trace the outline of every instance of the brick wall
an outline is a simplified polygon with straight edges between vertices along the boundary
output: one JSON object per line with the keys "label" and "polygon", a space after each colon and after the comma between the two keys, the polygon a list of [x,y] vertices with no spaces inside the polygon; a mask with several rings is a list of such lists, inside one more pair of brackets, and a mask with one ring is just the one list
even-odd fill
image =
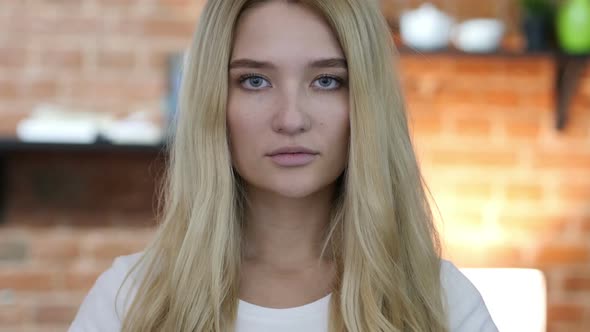
{"label": "brick wall", "polygon": [[[570,120],[564,132],[554,130],[554,64],[548,57],[468,57],[403,55],[401,68],[418,154],[442,218],[437,217],[445,245],[445,255],[461,266],[529,267],[542,269],[548,279],[549,325],[550,332],[579,332],[590,330],[590,71],[586,71],[572,107]],[[3,224],[0,228],[0,332],[63,331],[73,317],[79,303],[96,278],[117,255],[138,251],[152,238],[154,219],[154,191],[163,164],[154,153],[22,153],[6,161],[8,195]],[[165,91],[165,58],[186,47],[202,2],[185,0],[25,0],[0,2],[0,132],[4,135],[14,134],[14,122],[28,114],[37,103],[50,102],[76,109],[124,114],[139,109],[159,111]],[[470,10],[457,1],[461,14]]]}
{"label": "brick wall", "polygon": [[554,94],[553,90],[554,64],[549,57],[508,58],[495,57],[405,56],[401,61],[407,98],[419,157],[440,213],[439,226],[445,242],[446,256],[462,266],[524,267],[541,269],[547,278],[549,331],[586,331],[590,328],[590,70],[586,70],[579,92],[574,99],[568,124],[563,132],[555,131]]}

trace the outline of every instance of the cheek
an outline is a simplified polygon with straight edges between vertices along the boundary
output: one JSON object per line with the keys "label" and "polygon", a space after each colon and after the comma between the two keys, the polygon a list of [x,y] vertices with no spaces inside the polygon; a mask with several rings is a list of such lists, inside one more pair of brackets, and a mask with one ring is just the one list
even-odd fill
{"label": "cheek", "polygon": [[325,119],[325,123],[327,123],[332,127],[331,132],[337,144],[346,146],[349,140],[350,124],[348,104],[344,103],[340,103],[339,107],[336,111],[332,113],[329,119]]}
{"label": "cheek", "polygon": [[232,161],[235,167],[239,167],[250,163],[252,158],[259,154],[258,147],[262,131],[261,124],[263,121],[258,114],[252,112],[248,112],[249,108],[243,103],[228,103],[227,118],[226,117],[227,124],[228,136]]}
{"label": "cheek", "polygon": [[336,118],[335,124],[337,124],[336,133],[336,139],[335,146],[339,146],[340,157],[346,162],[348,159],[348,153],[350,137],[350,121],[348,105],[346,105],[343,112],[340,113]]}
{"label": "cheek", "polygon": [[244,138],[247,138],[248,126],[241,118],[239,112],[235,112],[228,108],[227,120],[227,124],[229,140],[232,156],[236,157],[235,154],[240,151],[241,151],[247,146],[247,142],[244,141]]}

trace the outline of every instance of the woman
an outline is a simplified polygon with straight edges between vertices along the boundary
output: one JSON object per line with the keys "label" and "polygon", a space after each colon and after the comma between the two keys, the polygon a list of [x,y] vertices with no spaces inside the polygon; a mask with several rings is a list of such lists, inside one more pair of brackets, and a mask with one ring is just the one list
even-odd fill
{"label": "woman", "polygon": [[389,31],[375,0],[316,0],[284,1],[214,0],[206,5],[186,62],[177,131],[171,153],[163,220],[151,245],[142,253],[117,258],[111,268],[101,275],[83,303],[69,331],[318,331],[433,331],[497,331],[478,292],[452,264],[441,259],[436,234],[411,142],[392,63],[393,51]]}

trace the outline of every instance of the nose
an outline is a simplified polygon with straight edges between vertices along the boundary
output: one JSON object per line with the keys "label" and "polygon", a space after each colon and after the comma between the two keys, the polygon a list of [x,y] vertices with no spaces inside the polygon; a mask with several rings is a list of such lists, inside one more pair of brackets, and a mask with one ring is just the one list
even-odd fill
{"label": "nose", "polygon": [[304,97],[295,92],[289,93],[287,92],[282,94],[280,100],[278,100],[278,105],[277,110],[273,117],[272,126],[275,132],[287,135],[296,135],[308,131],[311,126],[311,120],[309,116],[305,111],[304,106],[305,102]]}

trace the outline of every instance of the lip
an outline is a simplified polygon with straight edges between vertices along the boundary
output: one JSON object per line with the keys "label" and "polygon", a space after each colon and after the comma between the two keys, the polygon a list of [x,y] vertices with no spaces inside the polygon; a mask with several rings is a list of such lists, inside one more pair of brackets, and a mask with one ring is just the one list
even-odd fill
{"label": "lip", "polygon": [[291,167],[302,166],[306,165],[310,163],[315,159],[319,152],[304,147],[296,146],[292,146],[290,147],[283,147],[275,150],[267,155],[274,163],[280,166],[285,167]]}
{"label": "lip", "polygon": [[298,146],[288,146],[286,147],[282,147],[275,150],[268,154],[268,156],[273,156],[281,154],[306,154],[315,155],[319,154],[319,152],[304,147]]}

